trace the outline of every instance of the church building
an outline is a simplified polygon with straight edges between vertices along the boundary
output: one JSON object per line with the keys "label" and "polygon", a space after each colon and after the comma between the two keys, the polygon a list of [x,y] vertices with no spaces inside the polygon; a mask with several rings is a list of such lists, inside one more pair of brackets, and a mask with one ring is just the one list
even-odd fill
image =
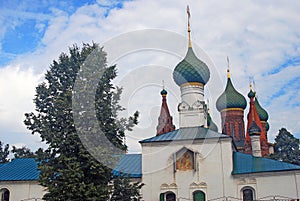
{"label": "church building", "polygon": [[[193,50],[190,33],[190,14],[188,8],[188,46],[186,56],[175,67],[173,73],[174,82],[178,85],[181,93],[181,100],[178,105],[179,121],[179,128],[175,130],[167,103],[167,92],[164,88],[161,92],[162,98],[161,112],[158,121],[157,132],[155,136],[140,141],[142,154],[133,156],[140,159],[140,171],[134,163],[121,164],[115,169],[121,172],[132,171],[140,174],[132,174],[140,176],[140,181],[145,184],[142,189],[143,200],[148,201],[158,200],[163,201],[178,201],[191,200],[195,201],[216,200],[261,200],[282,199],[286,200],[299,199],[300,187],[300,166],[274,160],[267,158],[272,148],[267,139],[267,132],[269,128],[267,112],[260,105],[251,85],[248,95],[248,100],[234,88],[229,69],[227,73],[227,83],[224,91],[216,101],[216,107],[220,113],[221,119],[221,134],[216,125],[212,120],[207,105],[204,100],[204,88],[210,77],[209,67],[199,59]],[[245,124],[244,118],[247,101],[250,105]]]}
{"label": "church building", "polygon": [[[167,103],[167,92],[164,88],[161,92],[162,102],[157,128],[152,137],[140,141],[142,150],[140,154],[125,154],[113,171],[114,175],[125,174],[134,180],[142,182],[144,185],[141,190],[142,200],[147,201],[206,201],[241,200],[245,201],[260,200],[293,200],[300,199],[300,166],[269,159],[268,156],[272,147],[268,142],[267,133],[269,128],[268,119],[268,114],[259,103],[255,91],[250,87],[247,99],[236,90],[231,79],[229,68],[227,74],[228,79],[224,91],[216,101],[216,108],[220,112],[221,124],[220,133],[210,114],[209,109],[205,101],[204,87],[208,83],[210,76],[209,67],[197,56],[193,50],[190,32],[190,13],[188,8],[188,32],[187,51],[185,57],[174,67],[173,78],[181,93],[181,99],[178,104],[179,126],[175,128]],[[41,197],[45,189],[39,187],[36,181],[39,173],[35,164],[29,165],[30,159],[23,160],[17,158],[8,164],[0,166],[0,193],[2,201],[21,200],[22,196],[28,198],[28,192],[24,194],[17,189],[21,186],[37,194],[29,197]],[[14,171],[22,170],[24,177],[11,174],[5,176],[1,175],[7,172],[10,167]],[[245,113],[247,113],[247,122],[243,122]],[[245,111],[248,102],[250,104],[249,111]]]}

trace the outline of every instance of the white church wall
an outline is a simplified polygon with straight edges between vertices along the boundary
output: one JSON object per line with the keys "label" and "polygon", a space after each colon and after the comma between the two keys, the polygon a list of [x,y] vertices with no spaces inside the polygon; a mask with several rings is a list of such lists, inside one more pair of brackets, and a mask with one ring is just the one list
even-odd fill
{"label": "white church wall", "polygon": [[265,174],[267,175],[262,174],[262,176],[256,177],[257,183],[257,195],[259,199],[270,195],[278,195],[291,198],[299,198],[298,192],[297,189],[297,185],[300,185],[300,181],[298,177],[298,180],[294,173],[292,172],[288,172],[286,173],[279,173]]}
{"label": "white church wall", "polygon": [[[232,146],[230,137],[225,139],[218,139],[196,140],[192,142],[183,141],[181,142],[142,144],[142,161],[143,175],[142,182],[146,185],[142,188],[143,200],[148,201],[155,200],[159,200],[159,193],[174,192],[179,200],[192,200],[194,191],[200,190],[205,193],[206,200],[211,200],[226,197],[231,197],[239,199],[243,198],[242,190],[245,188],[250,188],[254,190],[254,199],[261,199],[265,198],[270,199],[275,196],[281,196],[291,198],[299,198],[300,186],[300,170],[297,174],[295,171],[286,171],[266,173],[256,173],[244,175],[232,175],[233,166],[232,155]],[[196,170],[188,170],[184,171],[178,170],[174,173],[173,154],[185,147],[190,150],[196,152],[196,161],[197,165]]]}
{"label": "white church wall", "polygon": [[3,181],[1,182],[0,183],[0,189],[8,189],[10,193],[10,199],[8,200],[15,201],[20,201],[32,198],[41,199],[45,193],[46,192],[44,188],[40,185],[39,185],[37,181]]}
{"label": "white church wall", "polygon": [[[234,191],[233,185],[234,181],[231,177],[232,165],[232,154],[231,139],[226,137],[220,144],[219,139],[196,140],[192,142],[183,141],[179,142],[166,143],[144,144],[142,148],[143,179],[142,180],[145,185],[142,190],[144,200],[158,200],[160,193],[171,191],[174,192],[179,199],[192,199],[192,193],[197,190],[201,190],[210,198],[215,198],[222,197],[227,191],[231,193]],[[174,173],[173,154],[185,147],[196,153],[196,162],[197,164],[196,171],[192,170],[178,170]]]}
{"label": "white church wall", "polygon": [[255,192],[255,199],[264,199],[262,200],[274,199],[274,197],[277,199],[282,199],[286,198],[295,199],[299,198],[299,186],[300,178],[299,176],[300,172],[296,173],[295,171],[287,171],[285,172],[278,172],[262,173],[258,173],[246,175],[238,175],[234,176],[237,184],[237,191],[240,198],[242,198],[242,189],[247,187],[251,187]]}

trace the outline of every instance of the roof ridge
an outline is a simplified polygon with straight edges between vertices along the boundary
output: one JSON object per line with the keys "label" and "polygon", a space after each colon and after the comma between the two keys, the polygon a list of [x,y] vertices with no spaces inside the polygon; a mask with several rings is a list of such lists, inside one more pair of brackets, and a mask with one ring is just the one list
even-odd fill
{"label": "roof ridge", "polygon": [[230,136],[211,130],[202,126],[198,126],[194,127],[190,127],[180,128],[176,130],[157,136],[155,136],[139,141],[139,143],[158,142],[171,141],[190,140],[220,138],[230,138]]}

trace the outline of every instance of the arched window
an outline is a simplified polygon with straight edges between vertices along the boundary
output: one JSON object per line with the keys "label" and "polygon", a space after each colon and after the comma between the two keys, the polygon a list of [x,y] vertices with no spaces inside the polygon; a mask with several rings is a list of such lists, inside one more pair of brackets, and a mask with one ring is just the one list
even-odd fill
{"label": "arched window", "polygon": [[8,189],[4,188],[5,189],[1,189],[0,192],[1,197],[1,201],[9,201],[10,193]]}
{"label": "arched window", "polygon": [[164,193],[161,193],[160,195],[160,199],[158,200],[163,201],[165,200],[164,195]]}
{"label": "arched window", "polygon": [[197,191],[193,192],[193,201],[205,201],[205,193],[201,191]]}
{"label": "arched window", "polygon": [[246,187],[245,189],[244,187],[242,191],[243,195],[243,201],[253,201],[255,196],[254,195],[254,189],[250,188],[251,187]]}
{"label": "arched window", "polygon": [[166,193],[161,193],[160,196],[160,201],[176,201],[176,195],[172,192],[168,192]]}
{"label": "arched window", "polygon": [[176,195],[172,192],[170,192],[166,194],[166,201],[176,201]]}
{"label": "arched window", "polygon": [[231,131],[231,135],[234,140],[235,138],[235,128],[234,124],[231,124],[230,127]]}

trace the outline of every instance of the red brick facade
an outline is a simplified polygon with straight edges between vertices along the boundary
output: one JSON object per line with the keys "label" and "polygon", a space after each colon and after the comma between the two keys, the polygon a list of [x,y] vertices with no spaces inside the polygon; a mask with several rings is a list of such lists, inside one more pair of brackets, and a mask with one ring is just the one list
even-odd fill
{"label": "red brick facade", "polygon": [[256,121],[255,122],[259,127],[261,131],[260,135],[261,153],[262,157],[267,157],[269,154],[269,148],[267,138],[266,126],[266,122],[262,121],[261,122],[255,106],[254,101],[254,97],[251,97],[250,100],[250,107],[249,112],[247,116],[247,123],[248,121],[246,134],[245,147],[244,146],[245,151],[244,152],[248,154],[252,154],[251,141],[248,131],[252,121]]}
{"label": "red brick facade", "polygon": [[230,108],[222,111],[221,110],[221,115],[222,133],[223,133],[233,137],[238,149],[241,151],[243,151],[244,142],[245,138],[245,134],[244,117],[244,110],[239,108]]}

